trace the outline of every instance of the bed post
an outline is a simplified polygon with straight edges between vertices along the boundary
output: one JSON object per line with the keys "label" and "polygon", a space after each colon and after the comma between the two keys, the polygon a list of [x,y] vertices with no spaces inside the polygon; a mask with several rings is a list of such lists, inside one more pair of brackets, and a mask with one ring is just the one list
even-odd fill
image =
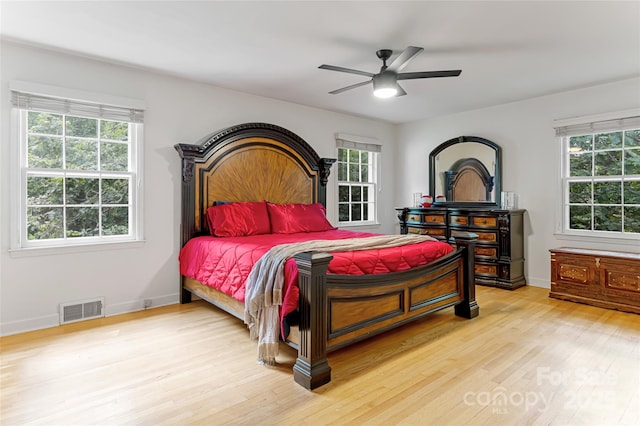
{"label": "bed post", "polygon": [[327,383],[331,380],[331,369],[327,360],[327,306],[326,271],[333,256],[327,253],[313,252],[306,252],[294,255],[298,268],[298,272],[300,324],[300,339],[297,358],[293,370],[295,381],[307,389],[312,390]]}
{"label": "bed post", "polygon": [[455,232],[452,236],[455,240],[456,246],[460,248],[467,248],[463,254],[464,264],[465,268],[463,280],[464,284],[463,290],[464,296],[464,300],[459,304],[454,307],[455,315],[469,319],[479,316],[479,307],[475,299],[475,247],[478,236],[477,234],[466,232]]}

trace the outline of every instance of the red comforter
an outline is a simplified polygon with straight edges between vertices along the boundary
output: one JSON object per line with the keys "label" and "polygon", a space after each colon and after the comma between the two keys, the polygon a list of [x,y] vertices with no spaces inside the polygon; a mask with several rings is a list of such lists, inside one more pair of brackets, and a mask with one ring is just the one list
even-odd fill
{"label": "red comforter", "polygon": [[[179,253],[180,269],[181,275],[195,279],[203,284],[210,286],[244,303],[244,284],[255,262],[274,245],[313,240],[332,240],[372,236],[377,234],[344,230],[333,230],[319,232],[290,234],[269,234],[249,236],[220,238],[208,236],[198,237],[188,241]],[[399,271],[426,264],[452,251],[452,247],[444,242],[432,241],[382,249],[332,253],[333,258],[329,265],[328,273],[353,275],[376,274]],[[282,318],[297,308],[299,294],[297,284],[297,265],[293,259],[289,259],[285,266],[285,275],[283,303],[281,313]]]}

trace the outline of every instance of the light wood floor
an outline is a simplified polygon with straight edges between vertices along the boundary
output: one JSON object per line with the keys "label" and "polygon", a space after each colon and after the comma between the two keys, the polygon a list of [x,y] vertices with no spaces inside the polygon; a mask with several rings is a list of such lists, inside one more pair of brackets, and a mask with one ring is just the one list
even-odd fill
{"label": "light wood floor", "polygon": [[282,346],[278,367],[268,368],[255,363],[256,348],[242,322],[202,302],[151,309],[146,311],[1,338],[1,425],[6,426],[31,424],[54,425],[215,425],[227,424],[330,425],[480,425],[525,424],[584,425],[640,424],[640,316],[547,298],[548,290],[528,286],[514,291],[478,287],[479,317],[469,321],[454,316],[452,309],[330,355],[333,381],[311,393],[293,382],[291,370],[295,354],[289,347]]}

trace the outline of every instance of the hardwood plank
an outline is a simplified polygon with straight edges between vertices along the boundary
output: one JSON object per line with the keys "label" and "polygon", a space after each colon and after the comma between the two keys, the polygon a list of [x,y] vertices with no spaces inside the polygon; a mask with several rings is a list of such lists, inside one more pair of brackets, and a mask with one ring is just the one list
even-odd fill
{"label": "hardwood plank", "polygon": [[256,363],[256,346],[241,321],[201,301],[77,323],[0,339],[0,423],[4,425],[47,424],[125,424],[148,425],[254,424],[356,424],[360,425],[427,424],[616,424],[637,425],[640,400],[640,316],[548,298],[548,290],[532,287],[509,291],[487,287],[476,288],[481,315],[471,321],[454,316],[453,307],[404,327],[329,354],[333,381],[311,393],[294,383],[291,370],[297,354],[289,347],[282,344],[277,367],[267,368]]}

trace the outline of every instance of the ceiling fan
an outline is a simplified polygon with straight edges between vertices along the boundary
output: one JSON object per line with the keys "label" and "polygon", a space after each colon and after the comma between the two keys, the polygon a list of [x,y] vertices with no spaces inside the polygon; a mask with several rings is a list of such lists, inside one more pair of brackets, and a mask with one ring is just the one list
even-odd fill
{"label": "ceiling fan", "polygon": [[398,80],[404,80],[425,78],[446,77],[453,77],[461,75],[461,70],[410,72],[402,73],[400,72],[413,58],[425,49],[419,47],[409,46],[388,66],[386,62],[391,56],[393,51],[389,49],[381,49],[376,52],[377,56],[384,62],[378,74],[336,66],[323,64],[318,68],[329,70],[355,74],[372,78],[369,80],[331,91],[330,94],[336,94],[365,85],[372,82],[374,89],[374,95],[381,98],[387,98],[406,95],[406,93],[398,83]]}

